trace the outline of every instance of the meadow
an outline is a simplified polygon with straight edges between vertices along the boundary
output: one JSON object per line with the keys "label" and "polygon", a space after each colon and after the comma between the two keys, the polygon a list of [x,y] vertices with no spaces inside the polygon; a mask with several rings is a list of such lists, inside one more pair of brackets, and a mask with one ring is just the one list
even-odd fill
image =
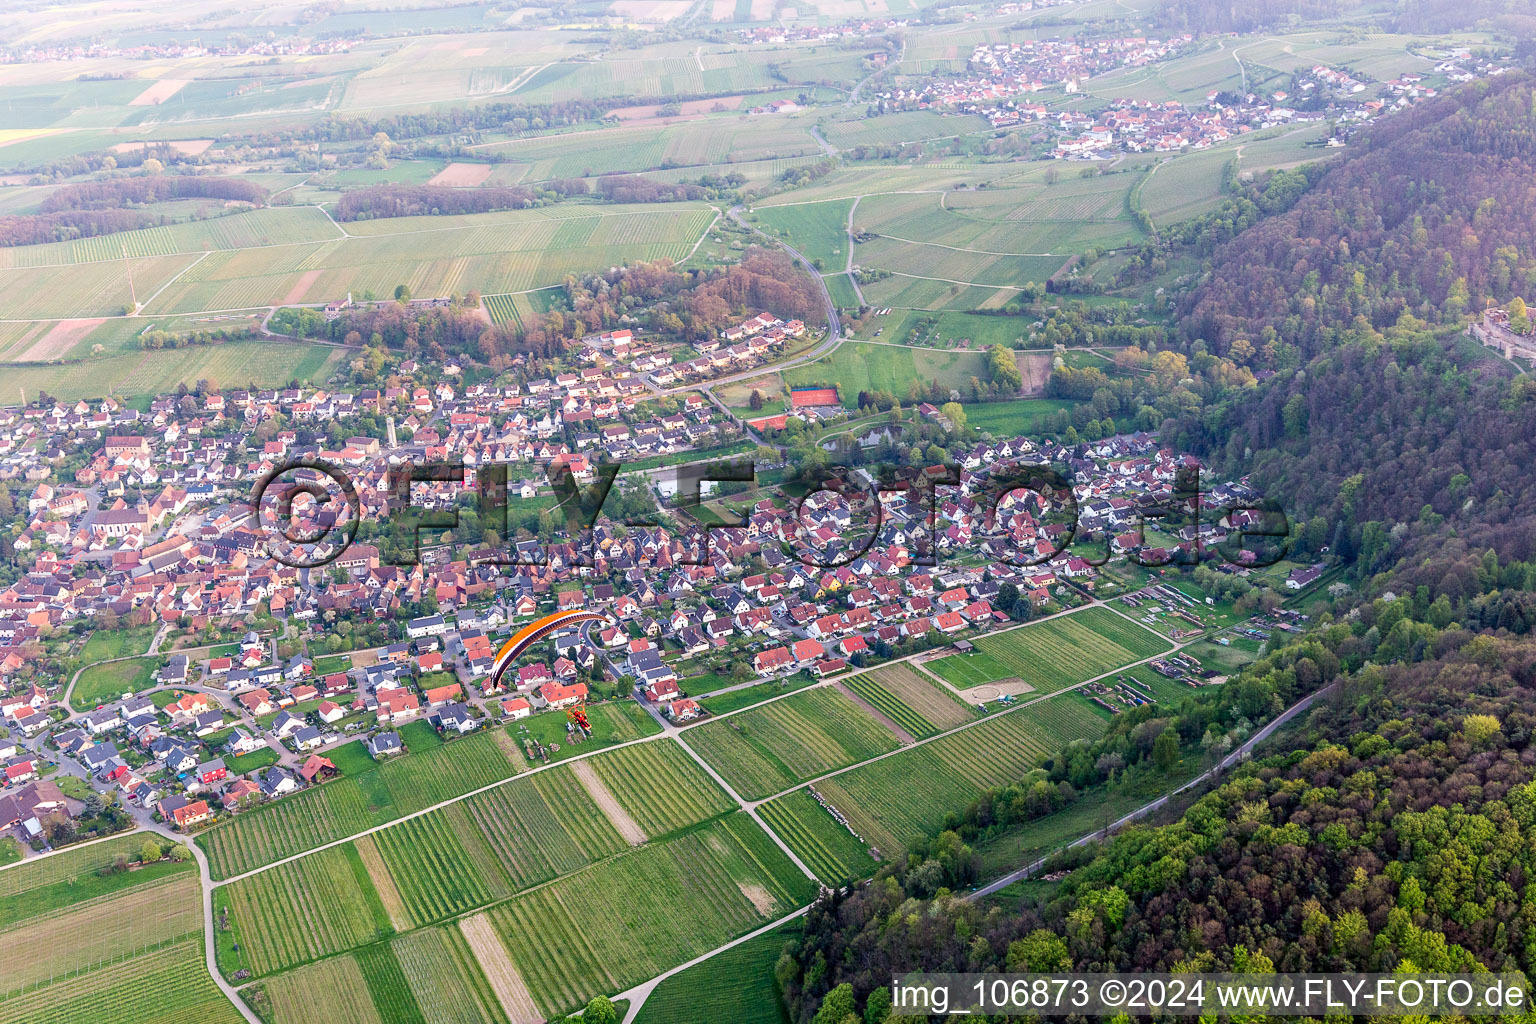
{"label": "meadow", "polygon": [[784,370],[785,384],[791,387],[835,385],[839,388],[839,396],[846,407],[855,408],[859,390],[878,390],[891,392],[906,400],[908,386],[914,381],[936,380],[942,385],[953,388],[967,388],[972,376],[984,375],[984,357],[981,352],[959,351],[927,351],[853,342],[847,342],[819,361]]}
{"label": "meadow", "polygon": [[821,269],[829,271],[843,269],[847,257],[849,242],[846,230],[848,214],[853,205],[851,200],[839,199],[812,204],[765,207],[759,211],[757,219],[759,226],[782,237]]}
{"label": "meadow", "polygon": [[1078,403],[1071,400],[1039,398],[1029,398],[1002,402],[970,403],[965,404],[967,425],[977,430],[989,432],[998,437],[1032,436],[1042,433],[1055,414],[1069,410]]}
{"label": "meadow", "polygon": [[120,698],[126,693],[134,693],[152,684],[154,671],[159,664],[159,658],[139,658],[90,666],[81,671],[70,696],[70,704],[78,710],[87,710]]}
{"label": "meadow", "polygon": [[569,742],[568,721],[564,712],[544,712],[512,724],[509,728],[510,733],[520,741],[525,734],[545,745],[558,745],[560,749],[549,754],[552,761],[592,752],[597,749],[657,734],[662,729],[647,712],[632,700],[624,700],[587,705],[588,721],[592,728],[592,735],[578,743]]}
{"label": "meadow", "polygon": [[947,679],[962,672],[967,680],[950,679],[963,687],[1010,677],[1018,677],[1041,692],[1050,692],[1081,682],[1130,663],[1169,650],[1172,644],[1107,608],[1095,607],[998,633],[981,635],[972,642],[977,650],[1005,673],[978,680],[951,661],[974,656],[954,655],[928,663],[926,667]]}
{"label": "meadow", "polygon": [[595,994],[616,992],[709,950],[810,900],[815,884],[803,876],[746,814],[736,814],[663,843],[647,845],[494,906],[488,915],[542,1012],[550,1016],[574,1009]]}
{"label": "meadow", "polygon": [[892,733],[845,696],[831,688],[817,688],[684,731],[681,739],[696,750],[742,797],[755,800],[786,789],[796,783],[895,749],[899,744]]}
{"label": "meadow", "polygon": [[208,855],[215,879],[229,878],[319,846],[510,777],[524,767],[520,755],[504,746],[507,736],[485,731],[430,750],[400,755],[359,776],[345,777],[246,812],[198,836],[196,841]]}

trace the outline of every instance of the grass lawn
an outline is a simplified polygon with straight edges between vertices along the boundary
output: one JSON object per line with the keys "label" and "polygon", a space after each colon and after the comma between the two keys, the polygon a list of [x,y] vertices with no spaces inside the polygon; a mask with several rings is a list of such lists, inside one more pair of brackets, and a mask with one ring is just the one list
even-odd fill
{"label": "grass lawn", "polygon": [[408,723],[400,727],[398,731],[407,750],[414,753],[418,753],[433,749],[442,745],[443,741],[434,727],[427,721],[423,719]]}
{"label": "grass lawn", "polygon": [[326,755],[344,776],[352,776],[374,769],[378,765],[367,751],[363,739],[333,748]]}
{"label": "grass lawn", "polygon": [[314,673],[317,678],[322,678],[327,675],[348,671],[351,667],[351,655],[341,654],[314,659]]}
{"label": "grass lawn", "polygon": [[93,708],[102,703],[120,698],[122,694],[135,692],[151,685],[157,660],[152,658],[139,658],[92,666],[83,670],[76,683],[69,702],[78,709]]}
{"label": "grass lawn", "polygon": [[544,711],[511,725],[508,731],[520,741],[525,737],[530,737],[547,746],[558,745],[559,749],[550,753],[551,762],[658,733],[662,729],[647,712],[632,700],[625,699],[608,703],[588,705],[586,711],[594,735],[579,743],[570,742],[566,727],[568,720],[564,711]]}

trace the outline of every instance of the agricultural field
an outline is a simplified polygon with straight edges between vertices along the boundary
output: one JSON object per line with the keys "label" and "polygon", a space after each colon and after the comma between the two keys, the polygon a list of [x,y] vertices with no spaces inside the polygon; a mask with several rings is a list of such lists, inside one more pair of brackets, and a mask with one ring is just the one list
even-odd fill
{"label": "agricultural field", "polygon": [[495,732],[481,732],[431,750],[405,754],[358,776],[340,779],[241,814],[196,837],[208,856],[214,878],[228,878],[353,834],[432,805],[509,778],[524,766],[515,750],[504,749]]}
{"label": "agricultural field", "polygon": [[627,844],[569,767],[550,769],[476,795],[463,802],[464,812],[492,851],[515,890],[525,889],[624,850]]}
{"label": "agricultural field", "polygon": [[220,969],[227,975],[243,968],[258,977],[362,945],[388,934],[390,925],[361,858],[353,848],[340,845],[288,862],[217,889],[214,896],[216,921],[226,914],[230,927],[227,935],[240,949],[220,941]]}
{"label": "agricultural field", "polygon": [[[1079,701],[1048,700],[984,721],[972,727],[816,783],[815,789],[847,818],[855,832],[887,857],[899,854],[914,840],[934,833],[947,812],[966,805],[986,789],[1015,781],[1070,740],[1101,735],[1104,722]],[[799,855],[801,851],[787,835],[785,839]]]}
{"label": "agricultural field", "polygon": [[847,217],[854,203],[850,200],[840,199],[805,205],[786,205],[767,207],[759,211],[758,223],[763,229],[780,236],[821,269],[828,271],[843,269],[850,244],[846,231]]}
{"label": "agricultural field", "polygon": [[1170,224],[1196,216],[1215,208],[1220,202],[1220,186],[1227,164],[1237,158],[1230,149],[1218,147],[1204,152],[1183,155],[1154,166],[1139,188],[1138,195],[1140,204],[1156,224]]}
{"label": "agricultural field", "polygon": [[796,934],[796,926],[790,925],[783,929],[766,933],[740,944],[665,980],[655,988],[638,1013],[635,1024],[719,1024],[725,1020],[735,1024],[781,1024],[782,1014],[774,980],[774,967],[788,940]]}
{"label": "agricultural field", "polygon": [[897,737],[853,702],[832,688],[818,688],[686,730],[682,736],[743,798],[758,799],[786,789],[793,784],[898,748]]}
{"label": "agricultural field", "polygon": [[767,826],[799,856],[824,884],[836,886],[872,873],[880,864],[869,853],[867,845],[854,836],[817,801],[807,788],[782,795],[758,807],[758,812]]}
{"label": "agricultural field", "polygon": [[830,355],[815,362],[784,370],[785,384],[792,388],[826,385],[837,385],[844,405],[850,408],[856,407],[858,391],[880,390],[894,393],[905,402],[911,382],[936,380],[942,385],[953,388],[968,388],[971,377],[984,375],[984,356],[981,352],[959,351],[927,351],[851,342],[840,346]]}
{"label": "agricultural field", "polygon": [[455,926],[422,929],[370,947],[349,956],[328,959],[264,981],[253,994],[252,1002],[271,1024],[308,1024],[316,1020],[354,1022],[358,1024],[512,1024],[495,984],[481,968],[482,958]]}
{"label": "agricultural field", "polygon": [[976,718],[975,710],[935,684],[918,670],[905,663],[898,663],[846,679],[845,685],[897,722],[917,739],[964,724]]}
{"label": "agricultural field", "polygon": [[527,168],[522,181],[589,177],[617,173],[637,173],[667,166],[693,166],[814,155],[820,151],[803,121],[778,118],[768,123],[736,113],[687,120],[658,128],[652,125],[623,126],[487,144],[480,148]]}
{"label": "agricultural field", "polygon": [[180,383],[192,387],[202,380],[221,387],[272,386],[295,380],[323,383],[348,354],[342,347],[299,343],[254,341],[185,349],[124,352],[74,364],[6,366],[7,383],[21,388],[30,397],[43,390],[62,401],[109,396],[130,398],[174,392]]}
{"label": "agricultural field", "polygon": [[0,999],[0,1024],[78,1024],[83,1020],[96,1024],[138,1024],[149,1019],[174,1024],[244,1024],[244,1018],[215,985],[204,967],[202,936],[194,935],[135,955],[107,963],[94,970],[63,977],[52,983]]}
{"label": "agricultural field", "polygon": [[761,682],[747,687],[700,698],[699,703],[714,716],[723,715],[798,689],[813,685],[815,680],[803,674],[767,682]]}
{"label": "agricultural field", "polygon": [[541,1012],[551,1017],[576,1008],[595,994],[616,992],[709,950],[810,900],[815,884],[803,876],[747,814],[737,814],[661,843],[650,844],[496,905],[488,915]]}
{"label": "agricultural field", "polygon": [[[1096,607],[993,634],[985,634],[972,641],[977,650],[991,660],[985,663],[992,672],[999,665],[1005,674],[975,681],[967,685],[1017,677],[1041,692],[1051,692],[1171,649],[1171,643],[1106,608]],[[951,659],[965,659],[976,656],[952,655],[925,666],[941,675],[959,670],[950,666]]]}
{"label": "agricultural field", "polygon": [[631,819],[652,840],[735,809],[733,802],[675,742],[638,743],[576,763],[589,767],[616,802],[619,811]]}
{"label": "agricultural field", "polygon": [[462,801],[382,830],[373,836],[413,925],[420,926],[506,897],[511,891],[495,854],[472,823]]}
{"label": "agricultural field", "polygon": [[899,145],[972,133],[987,129],[988,123],[977,115],[948,115],[930,111],[907,111],[872,117],[863,117],[835,120],[822,126],[822,132],[830,143],[841,150],[864,145]]}
{"label": "agricultural field", "polygon": [[40,985],[73,972],[90,970],[105,962],[131,955],[144,948],[175,941],[190,936],[201,936],[202,920],[200,890],[194,878],[186,873],[157,879],[22,921],[0,932],[0,990],[7,994]]}
{"label": "agricultural field", "polygon": [[[256,247],[215,249],[200,254],[152,257],[135,261],[133,277],[147,316],[248,308],[390,294],[403,282],[417,296],[443,296],[475,290],[487,295],[520,292],[561,283],[565,276],[634,259],[685,258],[715,215],[701,204],[672,203],[641,206],[575,204],[491,213],[364,220],[347,224],[345,237],[332,230],[325,240]],[[116,315],[127,301],[126,277],[120,283],[123,296],[117,299],[113,275],[124,276],[119,262],[0,271],[0,303],[6,303],[13,278],[18,297],[37,287],[69,287],[80,293],[73,307],[55,312],[33,312],[24,305],[17,318]],[[166,264],[164,280],[149,275],[159,264]],[[100,277],[96,292],[88,289]]]}
{"label": "agricultural field", "polygon": [[169,875],[193,872],[196,866],[192,861],[176,862],[166,860],[131,872],[101,873],[118,859],[137,860],[144,838],[144,834],[129,834],[104,841],[87,844],[46,858],[28,861],[0,872],[0,928],[8,928],[18,922],[56,912],[72,904],[97,899],[126,888],[140,886]]}

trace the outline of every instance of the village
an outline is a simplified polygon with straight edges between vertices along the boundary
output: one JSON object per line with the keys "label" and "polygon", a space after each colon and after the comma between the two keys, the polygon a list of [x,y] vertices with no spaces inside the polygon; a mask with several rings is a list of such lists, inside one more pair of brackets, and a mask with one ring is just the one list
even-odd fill
{"label": "village", "polygon": [[[412,564],[388,564],[376,536],[331,549],[337,557],[318,571],[273,558],[272,524],[250,507],[252,482],[297,459],[325,460],[349,473],[365,521],[391,515],[391,467],[458,460],[464,480],[411,496],[412,505],[443,510],[469,499],[480,467],[508,466],[508,505],[549,509],[551,471],[590,483],[599,465],[664,453],[673,463],[741,433],[741,425],[693,391],[664,399],[677,411],[656,416],[650,387],[615,388],[601,370],[455,387],[450,375],[407,359],[397,369],[435,383],[359,390],[209,391],[157,398],[143,412],[112,401],[36,404],[0,413],[0,467],[24,524],[11,543],[28,570],[0,594],[0,678],[5,679],[2,828],[37,848],[73,833],[57,825],[82,813],[90,792],[58,785],[76,777],[132,813],[190,830],[337,776],[337,751],[362,749],[375,761],[491,726],[554,714],[571,742],[586,738],[570,709],[605,700],[636,701],[669,728],[707,714],[695,698],[709,690],[801,675],[821,679],[1095,600],[1100,560],[1055,550],[1070,532],[1051,503],[1031,494],[988,505],[988,480],[1014,463],[1061,463],[1076,473],[1077,532],[1114,556],[1163,564],[1222,542],[1250,520],[1246,513],[1188,524],[1154,542],[1139,529],[1147,506],[1170,502],[1178,475],[1199,465],[1141,433],[1075,446],[1020,437],[984,440],[955,449],[959,488],[881,492],[877,529],[843,495],[817,491],[800,503],[759,497],[738,526],[701,529],[663,480],[641,473],[663,522],[632,526],[599,517],[582,535],[504,536],[515,564],[485,544],[427,545]],[[82,698],[79,681],[37,669],[102,620],[152,633],[153,676],[124,692]],[[608,624],[559,637],[490,686],[492,655],[517,625],[552,609],[601,611]],[[627,330],[584,340],[577,359],[618,364],[639,349]],[[765,313],[722,332],[722,351],[746,338],[781,340],[798,329]],[[1243,483],[1225,483],[1202,496],[1209,508],[1253,499]],[[311,526],[336,526],[329,505],[297,501],[291,513]],[[384,418],[384,438],[348,432],[347,425]],[[728,681],[709,672],[722,657],[742,668]],[[524,739],[529,757],[550,756],[546,742]]]}

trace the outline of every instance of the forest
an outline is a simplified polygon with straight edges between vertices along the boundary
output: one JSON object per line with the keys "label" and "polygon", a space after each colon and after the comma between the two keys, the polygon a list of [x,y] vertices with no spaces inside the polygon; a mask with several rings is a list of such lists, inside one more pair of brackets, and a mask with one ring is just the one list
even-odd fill
{"label": "forest", "polygon": [[1364,325],[1380,331],[1397,323],[1405,311],[1431,324],[1456,323],[1468,312],[1536,291],[1536,123],[1531,115],[1536,94],[1529,76],[1512,74],[1466,86],[1361,129],[1361,155],[1332,166],[1285,213],[1262,220],[1215,251],[1210,277],[1180,307],[1182,335],[1258,369],[1279,367],[1292,347],[1305,359],[1334,346],[1342,333]]}
{"label": "forest", "polygon": [[0,246],[19,246],[71,240],[168,223],[173,219],[145,207],[175,199],[209,199],[258,205],[266,202],[267,190],[251,182],[222,177],[187,175],[151,175],[66,185],[54,191],[39,205],[40,213],[0,216]]}

